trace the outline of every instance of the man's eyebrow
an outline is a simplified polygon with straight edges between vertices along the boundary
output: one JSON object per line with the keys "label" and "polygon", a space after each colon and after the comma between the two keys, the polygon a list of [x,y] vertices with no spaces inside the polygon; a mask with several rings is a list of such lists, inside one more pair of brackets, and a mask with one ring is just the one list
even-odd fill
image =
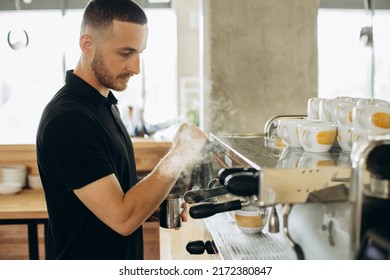
{"label": "man's eyebrow", "polygon": [[133,51],[138,52],[138,50],[134,48],[128,47],[120,47],[118,48],[117,49],[117,50],[122,51]]}

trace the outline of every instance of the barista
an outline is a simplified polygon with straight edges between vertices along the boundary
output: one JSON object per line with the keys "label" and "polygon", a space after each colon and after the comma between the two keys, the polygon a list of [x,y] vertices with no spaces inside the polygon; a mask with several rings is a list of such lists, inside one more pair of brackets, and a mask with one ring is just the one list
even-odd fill
{"label": "barista", "polygon": [[110,90],[122,91],[126,89],[128,81],[132,76],[140,73],[140,64],[141,54],[146,47],[148,31],[146,13],[132,0],[93,0],[88,3],[84,12],[79,43],[81,50],[81,56],[75,69],[67,72],[65,85],[58,91],[46,107],[42,115],[37,134],[37,157],[39,170],[45,193],[49,219],[49,228],[47,250],[47,259],[143,259],[142,225],[154,212],[169,193],[185,167],[195,160],[207,139],[204,133],[197,127],[187,124],[182,124],[173,140],[172,148],[149,175],[138,182],[132,144],[118,112],[117,100]]}

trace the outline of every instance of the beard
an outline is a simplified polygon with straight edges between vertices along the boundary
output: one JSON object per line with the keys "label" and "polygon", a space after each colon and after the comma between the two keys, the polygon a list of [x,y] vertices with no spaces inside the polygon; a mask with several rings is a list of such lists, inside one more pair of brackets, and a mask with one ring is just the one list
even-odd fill
{"label": "beard", "polygon": [[101,53],[98,49],[91,63],[91,67],[99,83],[100,83],[107,88],[110,89],[118,91],[122,91],[126,89],[127,87],[128,78],[131,74],[122,74],[116,77],[114,77],[104,63],[102,54]]}

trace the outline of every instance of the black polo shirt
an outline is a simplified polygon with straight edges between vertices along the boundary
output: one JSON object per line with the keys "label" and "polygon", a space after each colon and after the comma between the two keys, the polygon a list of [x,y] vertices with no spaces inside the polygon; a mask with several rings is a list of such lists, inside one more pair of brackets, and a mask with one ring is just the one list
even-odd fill
{"label": "black polo shirt", "polygon": [[47,259],[143,259],[143,244],[141,227],[130,236],[124,237],[114,231],[98,219],[77,197],[73,191],[110,174],[114,173],[118,179],[124,192],[136,184],[137,180],[135,162],[132,143],[120,118],[115,96],[110,92],[107,99],[90,85],[69,70],[66,75],[66,83],[63,88],[58,91],[43,111],[37,134],[37,158],[39,170],[44,189],[49,217],[49,226],[47,250]]}

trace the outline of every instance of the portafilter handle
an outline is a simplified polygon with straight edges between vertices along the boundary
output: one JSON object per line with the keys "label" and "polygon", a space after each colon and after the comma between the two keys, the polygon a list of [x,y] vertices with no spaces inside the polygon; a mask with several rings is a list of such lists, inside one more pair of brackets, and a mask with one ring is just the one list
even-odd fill
{"label": "portafilter handle", "polygon": [[224,168],[219,170],[218,173],[218,178],[219,182],[221,185],[225,185],[225,181],[228,176],[236,173],[249,172],[253,173],[257,173],[258,172],[255,168],[249,167],[232,167],[230,168]]}
{"label": "portafilter handle", "polygon": [[203,203],[192,206],[189,210],[189,213],[192,218],[197,219],[206,218],[214,215],[218,213],[226,212],[240,209],[242,208],[242,204],[240,200],[232,200],[234,201],[230,201],[221,203]]}
{"label": "portafilter handle", "polygon": [[247,196],[258,195],[259,191],[259,172],[246,171],[242,172],[235,173],[228,175],[224,181],[224,184],[228,192],[234,195],[243,196]]}

